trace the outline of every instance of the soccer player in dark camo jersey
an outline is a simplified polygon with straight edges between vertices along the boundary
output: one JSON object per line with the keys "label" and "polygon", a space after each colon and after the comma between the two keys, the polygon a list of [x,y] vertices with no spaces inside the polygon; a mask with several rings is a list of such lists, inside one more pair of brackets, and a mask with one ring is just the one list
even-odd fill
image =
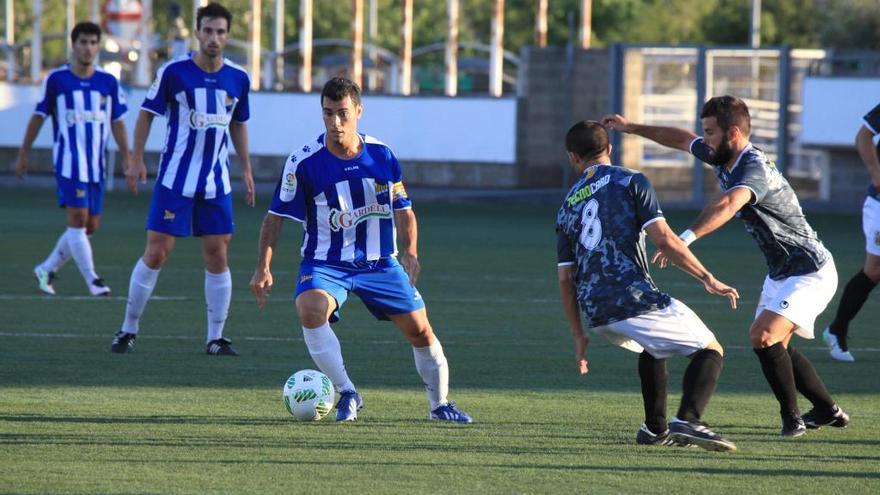
{"label": "soccer player in dark camo jersey", "polygon": [[[644,240],[645,234],[684,271],[700,279],[708,292],[727,297],[734,309],[737,292],[714,278],[670,229],[662,215],[653,187],[645,176],[635,171],[610,165],[610,148],[606,129],[597,121],[575,123],[566,136],[566,146],[572,167],[582,175],[567,195],[559,211],[557,221],[558,249],[558,272],[561,299],[574,341],[576,360],[582,374],[588,372],[585,351],[589,340],[583,329],[582,313],[588,326],[617,345],[640,354],[638,365],[646,419],[636,435],[636,443],[646,445],[696,444],[708,450],[735,451],[735,445],[700,422],[702,414],[714,390],[721,370],[723,350],[714,335],[688,307],[658,289],[648,274]],[[667,380],[666,359],[674,355],[683,355],[692,359],[684,375],[683,396],[677,415],[668,424],[666,418]]]}
{"label": "soccer player in dark camo jersey", "polygon": [[[810,361],[789,343],[795,333],[807,339],[814,338],[814,321],[831,300],[836,289],[837,277],[833,259],[806,220],[793,189],[764,153],[750,143],[751,122],[747,105],[741,99],[731,96],[719,96],[708,100],[701,110],[702,138],[687,129],[636,124],[619,115],[607,115],[602,122],[616,130],[642,136],[665,146],[690,152],[702,161],[714,166],[723,194],[706,205],[691,227],[679,235],[687,244],[716,230],[736,216],[742,220],[747,231],[754,237],[766,260],[768,271],[750,331],[750,342],[761,364],[762,370],[780,405],[783,438],[803,435],[806,429],[827,426],[846,427],[850,418],[834,401]],[[797,401],[798,391],[814,405],[810,411],[801,416]],[[652,260],[663,268],[669,260],[659,251]]]}
{"label": "soccer player in dark camo jersey", "polygon": [[828,346],[832,358],[845,362],[851,362],[855,360],[848,347],[847,338],[849,323],[858,313],[870,294],[880,280],[880,161],[877,147],[874,143],[874,137],[880,133],[880,104],[863,117],[863,124],[857,134],[855,141],[858,152],[870,175],[871,180],[863,206],[863,229],[866,239],[866,256],[864,266],[850,279],[845,288],[834,320],[823,333],[823,337]]}

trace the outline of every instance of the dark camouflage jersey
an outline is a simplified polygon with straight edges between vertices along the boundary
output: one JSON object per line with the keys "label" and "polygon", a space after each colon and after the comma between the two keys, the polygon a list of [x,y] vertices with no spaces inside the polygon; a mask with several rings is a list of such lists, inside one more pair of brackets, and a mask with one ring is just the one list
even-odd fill
{"label": "dark camouflage jersey", "polygon": [[[863,123],[875,136],[880,133],[880,105],[878,105],[863,117]],[[868,188],[868,195],[874,199],[880,201],[880,193],[872,182]],[[880,153],[880,142],[876,148],[879,155]]]}
{"label": "dark camouflage jersey", "polygon": [[[755,239],[765,258],[771,280],[780,280],[788,277],[808,274],[818,271],[831,256],[806,220],[796,195],[787,181],[762,151],[750,145],[742,152],[730,172],[725,166],[715,166],[715,171],[723,192],[739,187],[748,188],[753,194],[752,200],[736,214],[744,223],[746,229]],[[707,163],[711,149],[703,142],[701,137],[692,142],[691,151],[697,158]]]}
{"label": "dark camouflage jersey", "polygon": [[596,165],[589,168],[568,193],[559,211],[557,219],[558,259],[560,265],[574,265],[577,299],[590,327],[605,325],[664,308],[670,304],[669,296],[659,291],[648,273],[643,226],[663,217],[653,188],[645,176],[635,171],[609,165]]}

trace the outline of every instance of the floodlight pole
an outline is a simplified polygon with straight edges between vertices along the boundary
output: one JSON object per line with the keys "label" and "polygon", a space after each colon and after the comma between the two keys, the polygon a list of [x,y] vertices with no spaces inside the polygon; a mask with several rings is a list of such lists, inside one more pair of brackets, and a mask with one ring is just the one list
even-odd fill
{"label": "floodlight pole", "polygon": [[581,0],[581,20],[579,45],[581,49],[589,49],[591,45],[591,39],[592,7],[592,0]]}
{"label": "floodlight pole", "polygon": [[312,0],[300,0],[300,19],[301,23],[299,31],[299,45],[301,57],[301,61],[299,77],[300,81],[300,89],[304,92],[312,92],[312,39],[313,17],[313,7]]}
{"label": "floodlight pole", "polygon": [[535,23],[535,43],[538,48],[545,48],[547,45],[547,18],[548,0],[537,0],[536,4]]}
{"label": "floodlight pole", "polygon": [[459,0],[447,0],[447,16],[448,20],[447,35],[445,53],[445,94],[448,96],[457,96],[457,81],[458,35]]}
{"label": "floodlight pole", "polygon": [[495,0],[492,19],[490,56],[489,91],[490,95],[498,97],[503,94],[503,44],[504,22],[504,0]]}
{"label": "floodlight pole", "polygon": [[377,83],[376,70],[378,67],[378,54],[376,49],[376,45],[378,36],[378,4],[377,0],[369,0],[368,7],[368,22],[367,39],[370,47],[368,52],[369,58],[372,64],[372,70],[368,71],[367,86],[370,91],[375,90]]}
{"label": "floodlight pole", "polygon": [[761,0],[752,0],[751,5],[750,43],[750,48],[755,49],[760,48],[761,44]]}
{"label": "floodlight pole", "polygon": [[32,0],[33,23],[32,28],[31,55],[31,81],[35,83],[39,82],[42,68],[42,17],[43,11],[42,4],[42,0]]}
{"label": "floodlight pole", "polygon": [[405,95],[410,95],[412,86],[412,49],[413,27],[413,4],[412,0],[402,0],[402,10],[403,24],[401,30],[401,67],[400,94]]}
{"label": "floodlight pole", "polygon": [[362,87],[363,83],[363,65],[362,61],[363,55],[363,26],[364,22],[363,11],[363,0],[352,0],[353,4],[352,41],[353,45],[352,52],[351,79],[357,84]]}
{"label": "floodlight pole", "polygon": [[100,0],[91,0],[90,5],[90,21],[100,25],[100,17],[101,13]]}
{"label": "floodlight pole", "polygon": [[249,70],[251,78],[251,89],[256,91],[260,89],[261,81],[261,52],[262,0],[251,0],[251,22],[249,31],[250,33],[250,40],[248,54]]}
{"label": "floodlight pole", "polygon": [[70,35],[74,27],[76,20],[75,21],[76,16],[75,12],[76,2],[75,0],[66,0],[65,28],[66,27],[65,33],[65,38],[67,53],[68,57],[72,52],[72,41]]}
{"label": "floodlight pole", "polygon": [[152,34],[153,0],[141,0],[143,13],[141,20],[142,24],[140,32],[140,46],[138,52],[138,58],[135,71],[135,83],[139,86],[143,87],[149,85],[150,81],[150,53]]}
{"label": "floodlight pole", "polygon": [[15,42],[14,6],[14,0],[5,0],[5,34],[7,69],[7,81],[12,82],[14,78],[15,68],[15,54],[13,46]]}
{"label": "floodlight pole", "polygon": [[274,29],[274,44],[273,48],[274,54],[274,89],[279,90],[283,90],[284,78],[284,67],[285,63],[283,51],[284,51],[284,0],[275,0]]}

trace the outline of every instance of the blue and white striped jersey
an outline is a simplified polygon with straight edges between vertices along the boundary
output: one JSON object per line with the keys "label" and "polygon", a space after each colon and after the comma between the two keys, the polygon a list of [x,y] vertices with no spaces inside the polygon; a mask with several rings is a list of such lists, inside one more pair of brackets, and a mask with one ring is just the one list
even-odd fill
{"label": "blue and white striped jersey", "polygon": [[125,98],[115,77],[97,67],[93,75],[86,79],[79,78],[67,64],[50,72],[44,80],[41,98],[34,112],[45,117],[51,115],[53,126],[53,164],[56,175],[83,183],[103,183],[105,162],[104,153],[110,134],[111,122],[121,118],[127,110]]}
{"label": "blue and white striped jersey", "polygon": [[187,197],[193,197],[198,193],[209,199],[229,194],[231,190],[229,175],[229,125],[231,121],[244,122],[249,119],[249,76],[244,69],[227,60],[219,71],[212,73],[205,72],[193,61],[190,53],[168,62],[160,68],[141,108],[154,114],[167,117],[167,126],[165,146],[161,156],[157,184]]}
{"label": "blue and white striped jersey", "polygon": [[367,135],[361,135],[363,149],[360,155],[350,160],[339,159],[324,147],[323,133],[313,142],[299,148],[290,155],[284,167],[269,210],[273,214],[294,219],[304,224],[305,229],[301,252],[304,262],[313,261],[356,263],[375,260],[396,255],[396,232],[393,211],[410,208],[411,204],[403,184],[400,164],[387,145]]}

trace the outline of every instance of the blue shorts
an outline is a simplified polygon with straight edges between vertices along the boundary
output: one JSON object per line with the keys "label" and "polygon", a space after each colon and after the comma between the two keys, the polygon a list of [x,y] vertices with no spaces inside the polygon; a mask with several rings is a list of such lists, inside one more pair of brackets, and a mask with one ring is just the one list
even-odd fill
{"label": "blue shorts", "polygon": [[157,183],[154,189],[146,227],[147,229],[172,235],[177,237],[230,234],[234,232],[231,193],[211,199],[205,199],[203,194],[196,194],[195,198],[186,197]]}
{"label": "blue shorts", "polygon": [[418,290],[410,284],[407,273],[395,258],[383,258],[359,269],[348,265],[329,264],[324,262],[302,262],[296,289],[296,297],[306,290],[319,289],[326,291],[336,300],[337,306],[331,315],[330,322],[339,321],[339,311],[347,299],[349,292],[353,292],[360,297],[369,311],[379,320],[390,320],[389,315],[405,314],[422,309],[425,305]]}
{"label": "blue shorts", "polygon": [[88,208],[90,215],[100,215],[103,209],[104,195],[104,188],[103,183],[85,183],[66,178],[60,176],[56,176],[58,203],[59,207]]}

